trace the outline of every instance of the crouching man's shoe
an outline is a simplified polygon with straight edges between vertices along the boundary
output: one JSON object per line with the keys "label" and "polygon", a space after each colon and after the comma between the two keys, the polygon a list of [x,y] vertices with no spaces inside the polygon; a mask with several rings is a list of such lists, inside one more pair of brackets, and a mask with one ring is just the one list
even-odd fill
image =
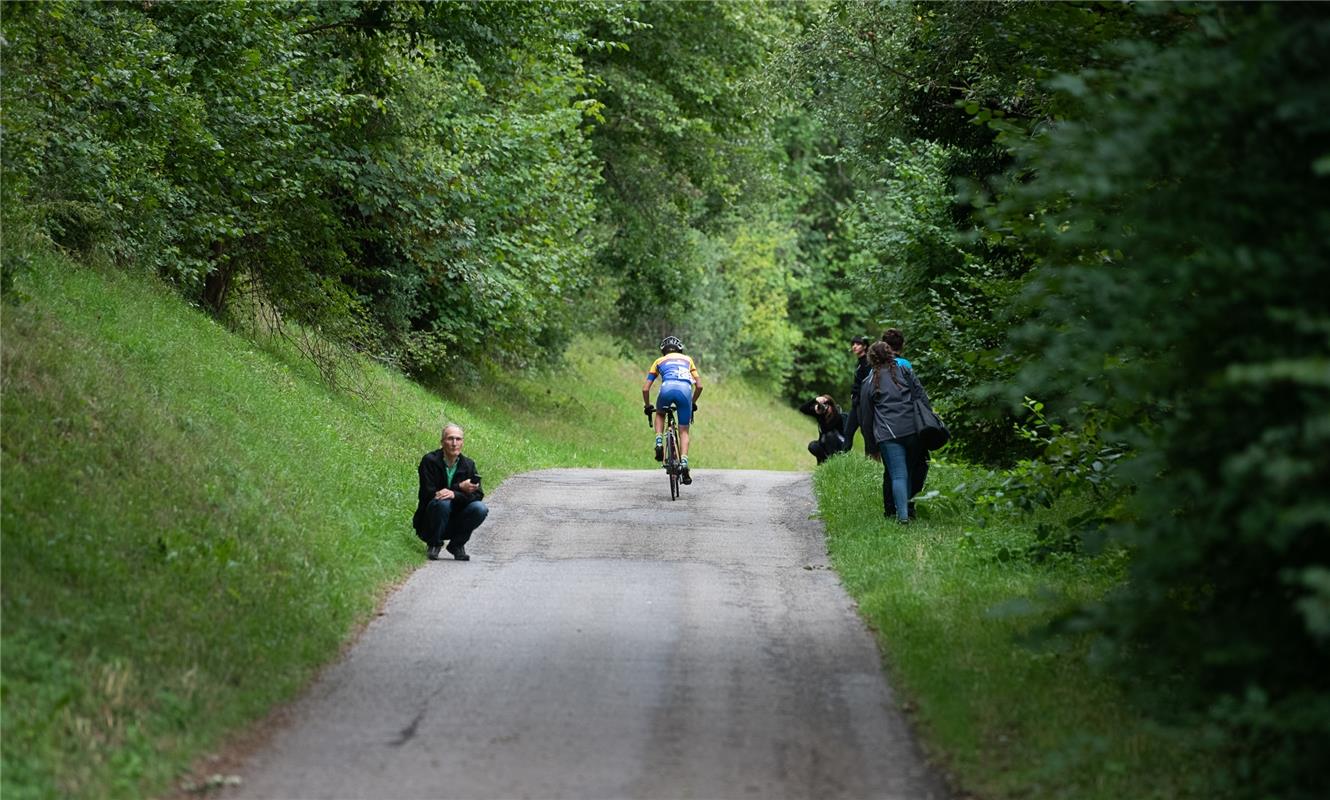
{"label": "crouching man's shoe", "polygon": [[445,547],[449,553],[453,555],[454,559],[460,561],[469,561],[470,557],[465,550],[464,545],[454,546],[450,544]]}
{"label": "crouching man's shoe", "polygon": [[439,546],[427,546],[427,556],[428,560],[438,560],[442,548]]}

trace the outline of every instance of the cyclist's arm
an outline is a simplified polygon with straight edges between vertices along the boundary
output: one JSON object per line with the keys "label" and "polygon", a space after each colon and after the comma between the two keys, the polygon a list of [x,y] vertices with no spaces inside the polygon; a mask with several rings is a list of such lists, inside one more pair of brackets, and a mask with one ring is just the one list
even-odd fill
{"label": "cyclist's arm", "polygon": [[654,374],[649,374],[642,388],[643,404],[650,404],[650,390],[655,378]]}

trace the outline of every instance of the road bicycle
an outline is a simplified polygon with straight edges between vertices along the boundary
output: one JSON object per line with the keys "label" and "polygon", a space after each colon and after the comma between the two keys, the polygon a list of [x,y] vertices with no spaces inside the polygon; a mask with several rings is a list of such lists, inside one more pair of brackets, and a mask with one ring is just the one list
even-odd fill
{"label": "road bicycle", "polygon": [[[674,402],[667,406],[655,409],[665,414],[665,423],[663,437],[663,466],[668,476],[671,500],[677,499],[679,495],[683,467],[682,466],[679,448],[679,430],[675,414],[677,406]],[[651,416],[648,416],[648,423],[652,424]]]}

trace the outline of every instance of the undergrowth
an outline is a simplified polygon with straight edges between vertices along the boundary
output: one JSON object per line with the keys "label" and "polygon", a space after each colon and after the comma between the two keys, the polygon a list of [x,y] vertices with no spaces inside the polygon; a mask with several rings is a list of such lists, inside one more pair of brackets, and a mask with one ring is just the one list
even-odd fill
{"label": "undergrowth", "polygon": [[879,638],[889,672],[917,718],[927,749],[962,792],[983,798],[1202,798],[1206,758],[1185,732],[1160,728],[1135,711],[1113,677],[1094,668],[1094,643],[1086,637],[1048,637],[1047,623],[1082,603],[1099,598],[1123,580],[1126,556],[1121,550],[1047,549],[1048,531],[1062,531],[1086,515],[1090,498],[1068,494],[1050,507],[1028,512],[1006,503],[975,503],[975,487],[985,484],[987,472],[935,457],[918,504],[918,520],[905,527],[883,517],[880,464],[853,454],[835,457],[815,472],[814,480],[833,564]]}

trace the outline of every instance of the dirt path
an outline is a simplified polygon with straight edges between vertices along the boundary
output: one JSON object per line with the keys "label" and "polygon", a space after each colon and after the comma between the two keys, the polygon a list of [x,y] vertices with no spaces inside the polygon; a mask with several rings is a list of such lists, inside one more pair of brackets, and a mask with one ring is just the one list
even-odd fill
{"label": "dirt path", "polygon": [[881,672],[874,643],[827,561],[820,523],[808,518],[814,509],[808,473],[700,471],[679,501],[670,502],[663,474],[651,471],[550,470],[510,478],[487,498],[492,514],[468,547],[474,560],[428,562],[396,593],[344,660],[329,670],[288,713],[289,723],[239,771],[243,782],[224,796],[275,798],[943,798],[941,783],[923,764]]}

